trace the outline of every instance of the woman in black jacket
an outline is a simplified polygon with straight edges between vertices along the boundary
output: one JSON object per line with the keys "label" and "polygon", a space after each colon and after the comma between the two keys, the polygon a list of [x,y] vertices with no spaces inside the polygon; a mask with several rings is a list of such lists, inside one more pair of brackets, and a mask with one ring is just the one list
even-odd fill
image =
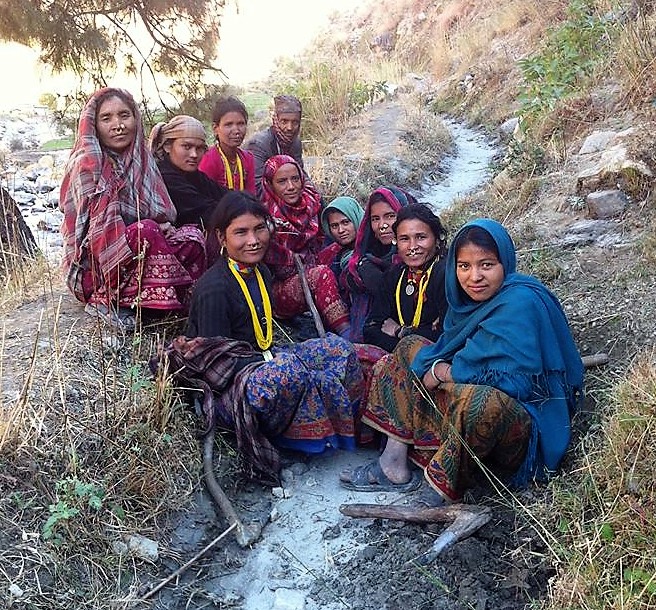
{"label": "woman in black jacket", "polygon": [[205,130],[201,122],[190,116],[178,115],[166,123],[159,123],[153,127],[150,136],[150,145],[171,198],[177,210],[177,225],[194,224],[206,231],[213,212],[228,189],[216,183],[198,169],[200,161],[207,149]]}
{"label": "woman in black jacket", "polygon": [[393,226],[398,254],[401,262],[394,265],[384,274],[378,291],[374,298],[371,310],[364,328],[364,339],[366,343],[376,345],[390,352],[394,350],[400,338],[412,334],[419,334],[435,342],[441,333],[443,320],[447,307],[444,286],[444,270],[446,251],[446,233],[439,219],[426,204],[409,204],[401,209]]}

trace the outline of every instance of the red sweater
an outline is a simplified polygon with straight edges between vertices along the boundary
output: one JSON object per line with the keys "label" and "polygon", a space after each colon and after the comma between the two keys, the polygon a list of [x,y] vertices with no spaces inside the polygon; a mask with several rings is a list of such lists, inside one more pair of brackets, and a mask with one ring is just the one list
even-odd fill
{"label": "red sweater", "polygon": [[[213,146],[204,155],[199,165],[199,170],[206,174],[210,178],[224,187],[228,188],[228,174],[222,157],[217,146]],[[255,162],[253,154],[246,150],[238,149],[237,152],[242,164],[244,184],[244,188],[240,189],[240,178],[238,170],[233,175],[233,190],[245,190],[256,196],[255,179]]]}

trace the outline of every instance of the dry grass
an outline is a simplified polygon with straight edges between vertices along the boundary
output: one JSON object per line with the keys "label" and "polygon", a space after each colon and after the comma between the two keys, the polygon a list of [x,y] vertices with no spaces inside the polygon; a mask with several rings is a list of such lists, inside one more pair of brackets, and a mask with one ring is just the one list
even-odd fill
{"label": "dry grass", "polygon": [[116,545],[135,533],[160,542],[160,552],[166,553],[165,516],[188,505],[190,494],[199,483],[200,451],[195,436],[196,424],[165,377],[151,375],[146,364],[162,339],[161,329],[143,329],[132,341],[80,319],[81,309],[60,300],[61,284],[52,291],[49,268],[39,282],[41,297],[15,309],[18,293],[3,302],[13,307],[0,337],[2,393],[0,411],[0,572],[3,576],[0,597],[37,609],[108,608],[114,599],[137,589],[149,569],[137,557],[120,553]]}
{"label": "dry grass", "polygon": [[447,104],[457,101],[470,116],[478,118],[477,112],[486,117],[485,123],[489,124],[492,120],[507,117],[515,106],[519,77],[516,61],[536,46],[545,31],[561,13],[564,2],[558,1],[536,4],[515,0],[511,2],[498,4],[478,3],[461,19],[452,24],[448,30],[438,30],[430,47],[431,71],[435,78],[451,84],[445,91]]}
{"label": "dry grass", "polygon": [[637,107],[642,107],[644,103],[652,98],[656,83],[655,71],[656,53],[656,13],[648,14],[642,13],[639,18],[628,22],[617,43],[617,57],[613,64],[618,80],[623,83],[623,88],[625,92],[625,104]]}
{"label": "dry grass", "polygon": [[601,608],[621,608],[628,610],[653,608],[656,603],[656,560],[653,553],[653,541],[656,537],[656,485],[653,474],[656,466],[656,361],[652,352],[639,358],[624,379],[620,379],[607,393],[608,407],[606,416],[582,440],[577,452],[579,456],[575,468],[553,484],[553,502],[544,517],[560,535],[562,545],[558,578],[553,582],[550,601],[543,605],[544,609],[569,608],[596,609]]}
{"label": "dry grass", "polygon": [[[134,532],[165,541],[165,514],[185,507],[199,481],[200,457],[194,422],[165,378],[152,379],[145,366],[161,338],[157,329],[145,329],[131,342],[80,322],[78,308],[73,312],[55,296],[65,291],[42,261],[5,276],[0,310],[7,318],[1,332],[0,489],[0,599],[10,600],[10,584],[24,591],[16,605],[35,609],[106,608],[119,606],[114,599],[135,596],[154,567],[116,551],[115,544]],[[654,455],[656,368],[652,354],[639,359],[627,377],[596,399],[606,415],[581,441],[575,453],[576,465],[551,485],[552,503],[523,507],[543,537],[559,573],[542,608],[607,608],[640,609],[656,606]],[[358,26],[361,40],[340,39],[327,64],[308,74],[307,119],[316,125],[318,151],[331,147],[344,128],[357,133],[357,123],[348,118],[348,97],[357,82],[401,81],[408,70],[425,69],[440,81],[440,106],[493,126],[516,111],[520,74],[515,61],[538,50],[548,28],[563,18],[566,0],[492,2],[406,0],[375,5]],[[626,23],[609,64],[624,94],[621,103],[648,113],[654,88],[654,14]],[[527,169],[508,189],[465,198],[442,216],[451,232],[473,217],[483,215],[512,221],[534,208],[542,185],[533,169]],[[593,126],[598,117],[585,90],[578,97],[563,101],[538,124],[537,134],[550,162],[563,160],[570,141]],[[391,164],[367,157],[345,161],[340,158],[312,172],[328,197],[346,192],[364,199],[374,186],[400,178],[389,174]],[[408,116],[414,141],[405,143],[434,165],[446,146],[434,116],[418,110],[416,119]],[[394,29],[422,10],[427,18],[400,30],[395,52],[382,56],[369,49],[365,38]],[[548,281],[558,279],[561,268],[553,252],[538,250],[524,254],[524,265]],[[642,245],[645,262],[656,259],[654,240],[648,236]],[[591,87],[609,76],[599,72]],[[593,385],[608,387],[607,380],[597,379]],[[598,2],[599,10],[607,10],[610,2]]]}

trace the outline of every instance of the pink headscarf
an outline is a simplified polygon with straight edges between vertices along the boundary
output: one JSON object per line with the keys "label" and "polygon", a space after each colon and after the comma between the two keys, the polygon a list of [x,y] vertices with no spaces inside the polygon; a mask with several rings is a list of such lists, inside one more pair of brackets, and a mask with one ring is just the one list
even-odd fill
{"label": "pink headscarf", "polygon": [[[381,195],[394,211],[398,213],[401,208],[414,201],[414,198],[404,191],[394,186],[387,186],[378,188],[371,193],[366,206],[363,220],[360,224],[356,237],[353,254],[348,262],[347,271],[349,275],[357,286],[364,287],[357,269],[358,264],[362,258],[366,256],[376,263],[376,259],[371,253],[372,243],[376,238],[373,233],[371,226],[371,213],[372,201],[377,195]],[[396,252],[395,247],[392,252]]]}

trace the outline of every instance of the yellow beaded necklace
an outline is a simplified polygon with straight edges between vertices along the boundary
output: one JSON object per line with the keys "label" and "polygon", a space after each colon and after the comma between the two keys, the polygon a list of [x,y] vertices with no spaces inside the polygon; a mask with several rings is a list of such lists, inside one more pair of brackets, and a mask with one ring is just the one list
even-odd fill
{"label": "yellow beaded necklace", "polygon": [[[216,146],[222,158],[224,164],[227,186],[230,190],[234,189],[234,178],[230,163],[227,157],[217,142]],[[239,185],[238,190],[244,190],[244,175],[242,163],[238,153],[236,156],[236,165],[239,176]]]}
{"label": "yellow beaded necklace", "polygon": [[[420,279],[417,299],[417,303],[413,317],[411,326],[414,328],[418,327],[421,319],[424,297],[433,267],[434,267],[436,261],[435,259],[426,272]],[[408,269],[406,268],[402,273],[397,284],[396,291],[396,302],[398,318],[401,326],[405,326],[405,322],[402,313],[400,299],[401,286],[403,282],[404,277],[407,273]]]}
{"label": "yellow beaded necklace", "polygon": [[262,275],[257,267],[253,268],[262,298],[266,328],[266,337],[265,335],[249,290],[239,271],[239,265],[235,260],[228,258],[228,264],[229,268],[239,285],[245,298],[250,311],[254,332],[258,346],[263,350],[267,350],[271,347],[273,339],[272,309],[270,299]]}

